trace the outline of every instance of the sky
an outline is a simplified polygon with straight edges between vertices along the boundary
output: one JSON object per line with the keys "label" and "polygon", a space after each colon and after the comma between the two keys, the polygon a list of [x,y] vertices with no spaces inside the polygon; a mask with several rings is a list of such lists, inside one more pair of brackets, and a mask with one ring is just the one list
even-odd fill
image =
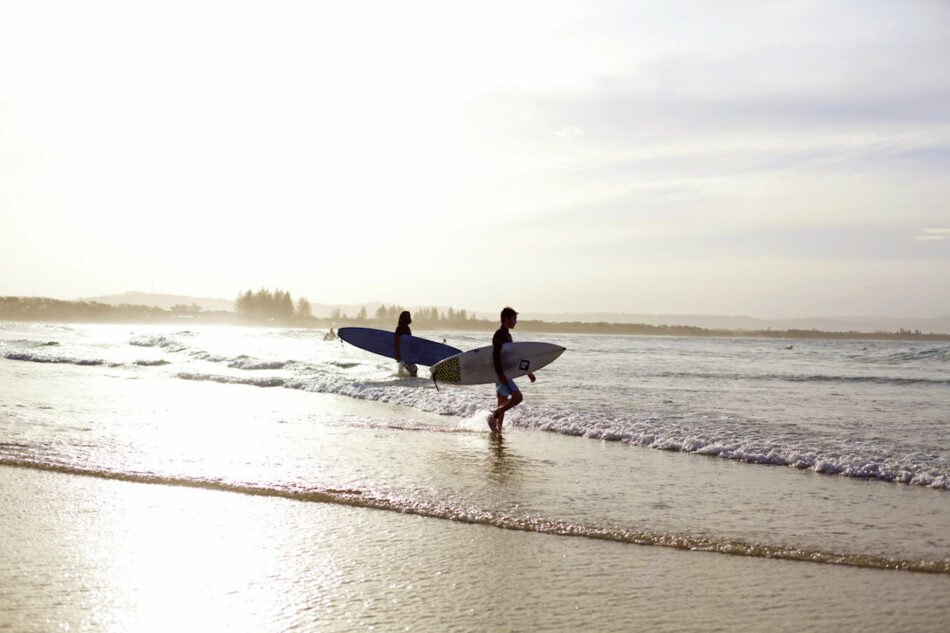
{"label": "sky", "polygon": [[0,0],[0,295],[46,296],[64,299],[137,291],[229,298],[246,289],[280,288],[318,303],[436,305],[491,312],[510,304],[522,312],[610,312],[788,317],[876,315],[930,317],[950,315],[950,3],[940,0],[663,1],[391,2]]}

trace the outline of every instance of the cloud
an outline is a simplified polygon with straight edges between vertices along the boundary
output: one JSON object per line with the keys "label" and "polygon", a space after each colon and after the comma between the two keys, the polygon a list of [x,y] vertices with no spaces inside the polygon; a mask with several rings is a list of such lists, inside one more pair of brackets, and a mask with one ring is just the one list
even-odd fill
{"label": "cloud", "polygon": [[946,228],[926,228],[922,230],[923,235],[919,235],[914,238],[915,240],[924,241],[936,241],[950,239],[950,229]]}
{"label": "cloud", "polygon": [[567,126],[560,129],[555,132],[554,135],[559,138],[569,140],[575,140],[585,136],[582,130],[576,127]]}

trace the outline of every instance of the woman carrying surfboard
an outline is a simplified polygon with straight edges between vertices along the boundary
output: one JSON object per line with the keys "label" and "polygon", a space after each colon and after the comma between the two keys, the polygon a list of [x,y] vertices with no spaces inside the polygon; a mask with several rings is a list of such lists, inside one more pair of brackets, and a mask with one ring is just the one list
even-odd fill
{"label": "woman carrying surfboard", "polygon": [[[494,334],[492,342],[493,349],[492,354],[494,368],[499,380],[495,382],[498,406],[488,417],[488,425],[493,432],[501,432],[505,412],[519,404],[523,398],[522,394],[513,380],[509,380],[504,373],[501,357],[502,347],[505,343],[512,343],[512,338],[510,332],[517,324],[517,313],[512,307],[505,307],[500,313],[501,326]],[[535,375],[529,371],[527,375],[532,383],[535,382]]]}
{"label": "woman carrying surfboard", "polygon": [[418,369],[416,364],[402,361],[401,348],[401,335],[411,335],[411,330],[408,325],[412,322],[410,311],[404,311],[400,314],[394,334],[395,358],[400,367],[406,369],[412,377],[416,377]]}

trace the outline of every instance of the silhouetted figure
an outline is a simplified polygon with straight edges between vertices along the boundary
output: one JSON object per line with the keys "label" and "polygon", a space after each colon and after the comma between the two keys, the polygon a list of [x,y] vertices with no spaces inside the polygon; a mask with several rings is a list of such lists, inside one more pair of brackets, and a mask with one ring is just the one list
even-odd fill
{"label": "silhouetted figure", "polygon": [[[498,406],[488,417],[488,425],[493,432],[501,432],[505,412],[519,404],[523,398],[522,394],[513,380],[509,380],[504,374],[501,362],[501,353],[503,344],[512,342],[510,331],[517,325],[517,312],[510,307],[505,307],[500,314],[501,326],[494,334],[492,343],[493,347],[493,365],[499,381],[495,382]],[[535,382],[535,376],[529,372],[528,376],[531,382]]]}
{"label": "silhouetted figure", "polygon": [[395,358],[401,370],[404,369],[413,377],[417,377],[418,367],[413,363],[407,363],[402,361],[401,354],[401,335],[412,335],[409,325],[412,321],[410,311],[404,311],[400,314],[394,334]]}

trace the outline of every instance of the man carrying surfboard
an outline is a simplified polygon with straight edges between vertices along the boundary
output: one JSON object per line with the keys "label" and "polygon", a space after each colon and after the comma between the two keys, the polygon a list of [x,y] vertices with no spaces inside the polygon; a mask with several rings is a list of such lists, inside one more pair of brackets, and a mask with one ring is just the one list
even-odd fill
{"label": "man carrying surfboard", "polygon": [[[499,381],[495,382],[498,406],[488,417],[488,425],[493,432],[501,432],[505,412],[519,404],[523,398],[522,394],[513,380],[509,380],[505,375],[502,367],[501,354],[503,344],[513,342],[510,332],[517,324],[517,313],[512,307],[505,307],[500,313],[501,326],[494,334],[492,342],[493,352],[493,365]],[[535,382],[535,376],[530,371],[527,375],[532,383]]]}
{"label": "man carrying surfboard", "polygon": [[416,364],[412,363],[406,363],[402,362],[401,351],[401,335],[411,335],[411,329],[408,327],[411,322],[411,316],[409,311],[403,311],[399,317],[396,329],[394,333],[395,359],[401,368],[405,368],[412,377],[416,377],[418,369]]}

